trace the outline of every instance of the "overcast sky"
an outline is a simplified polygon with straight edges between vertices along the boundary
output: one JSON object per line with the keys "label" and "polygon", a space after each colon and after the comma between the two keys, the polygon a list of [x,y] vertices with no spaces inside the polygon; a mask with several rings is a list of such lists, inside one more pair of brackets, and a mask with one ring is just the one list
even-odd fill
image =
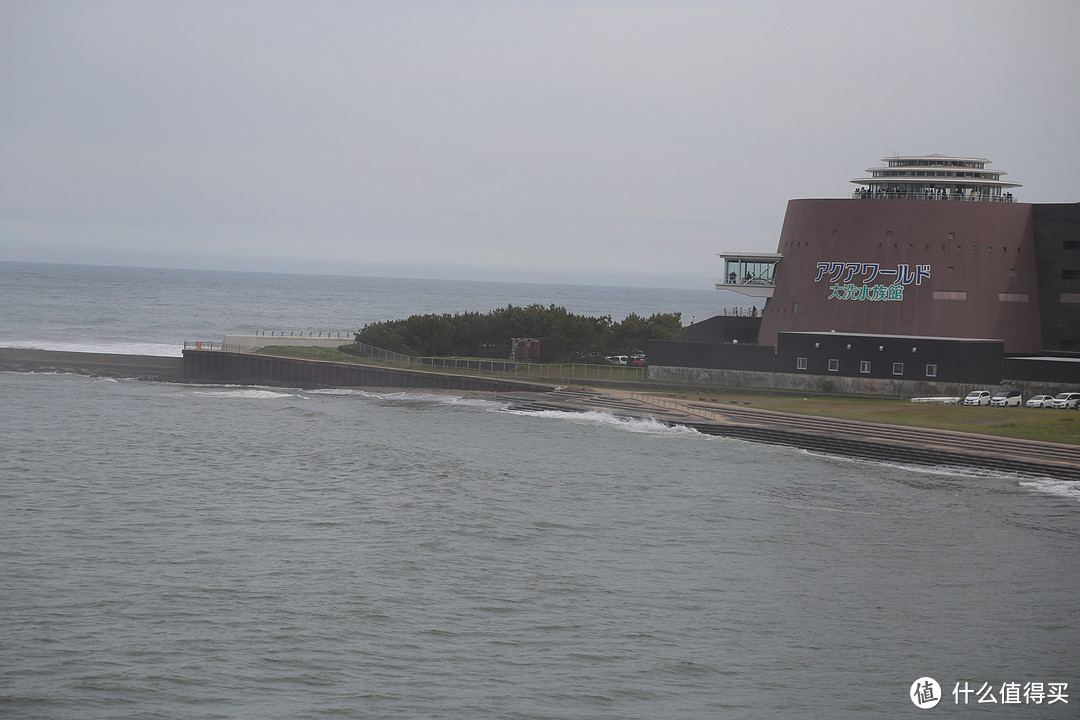
{"label": "overcast sky", "polygon": [[841,196],[855,189],[849,182],[888,155],[935,153],[986,158],[1024,187],[1013,192],[1023,202],[1080,202],[1080,1],[951,0],[541,1],[100,1],[0,0],[0,260],[11,260],[709,288],[721,274],[718,251],[775,251],[788,199]]}

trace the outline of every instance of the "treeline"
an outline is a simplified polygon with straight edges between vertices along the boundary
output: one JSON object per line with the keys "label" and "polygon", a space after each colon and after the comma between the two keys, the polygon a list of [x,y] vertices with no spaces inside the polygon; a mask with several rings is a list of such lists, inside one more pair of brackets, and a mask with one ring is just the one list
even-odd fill
{"label": "treeline", "polygon": [[505,358],[510,354],[512,338],[536,338],[545,341],[546,355],[554,362],[574,361],[595,362],[608,355],[645,352],[651,339],[674,340],[682,333],[681,313],[655,314],[647,318],[632,314],[621,322],[613,322],[610,316],[592,317],[576,315],[561,307],[536,305],[524,307],[509,306],[488,313],[470,312],[463,313],[414,315],[406,319],[373,323],[364,326],[356,336],[358,342],[411,356]]}

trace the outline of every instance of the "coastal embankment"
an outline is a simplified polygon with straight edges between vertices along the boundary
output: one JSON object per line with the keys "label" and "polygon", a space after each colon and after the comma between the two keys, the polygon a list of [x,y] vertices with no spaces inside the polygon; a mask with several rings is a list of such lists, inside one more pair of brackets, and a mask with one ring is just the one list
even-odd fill
{"label": "coastal embankment", "polygon": [[813,416],[688,399],[676,399],[631,391],[560,388],[543,395],[502,395],[504,399],[521,408],[576,411],[605,410],[626,417],[652,417],[662,422],[690,427],[704,434],[736,438],[756,442],[796,447],[815,452],[898,464],[958,468],[976,468],[988,471],[1080,481],[1080,446],[933,429]]}
{"label": "coastal embankment", "polygon": [[684,425],[705,434],[794,447],[827,454],[902,464],[981,469],[988,471],[1080,481],[1080,450],[1078,446],[897,425],[818,417],[682,398],[663,397],[640,391],[555,386],[515,380],[211,350],[185,349],[183,358],[0,348],[0,370],[24,372],[69,372],[89,375],[203,383],[256,384],[302,387],[350,387],[422,389],[494,395],[520,409],[584,412],[597,409],[628,418],[653,418],[669,425]]}
{"label": "coastal embankment", "polygon": [[154,380],[177,381],[183,379],[184,363],[183,357],[154,356],[84,352],[57,351],[21,348],[0,348],[0,370],[19,372],[47,372],[70,373],[107,377],[128,377]]}

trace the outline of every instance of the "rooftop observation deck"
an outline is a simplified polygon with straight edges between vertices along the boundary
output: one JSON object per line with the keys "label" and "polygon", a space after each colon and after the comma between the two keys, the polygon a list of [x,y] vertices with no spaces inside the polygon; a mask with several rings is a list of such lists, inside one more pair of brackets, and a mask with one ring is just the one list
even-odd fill
{"label": "rooftop observation deck", "polygon": [[853,184],[864,186],[855,191],[851,197],[867,199],[914,199],[938,201],[1013,202],[1011,188],[1023,187],[1018,183],[1003,179],[1005,172],[986,168],[990,161],[984,158],[970,158],[931,155],[927,156],[898,156],[882,159],[885,165],[867,169],[869,176],[850,180]]}
{"label": "rooftop observation deck", "polygon": [[775,286],[775,272],[782,255],[777,253],[719,253],[725,262],[724,278],[715,284],[717,290],[730,290],[749,297],[766,298],[772,297]]}
{"label": "rooftop observation deck", "polygon": [[897,189],[888,190],[882,189],[861,189],[854,191],[850,197],[857,199],[890,199],[919,200],[945,202],[984,202],[1011,203],[1016,201],[1011,193],[1000,195],[990,195],[982,193],[965,193],[961,191],[950,192],[940,189],[923,188],[922,191]]}

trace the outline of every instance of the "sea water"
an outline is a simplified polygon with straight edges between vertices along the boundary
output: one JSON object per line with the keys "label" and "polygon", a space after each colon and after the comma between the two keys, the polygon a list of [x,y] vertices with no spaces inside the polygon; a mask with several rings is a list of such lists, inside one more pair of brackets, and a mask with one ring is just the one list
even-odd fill
{"label": "sea water", "polygon": [[[0,373],[0,715],[13,718],[625,718],[908,717],[920,712],[908,695],[916,678],[935,677],[943,695],[935,712],[1074,718],[1080,699],[1080,494],[1075,483],[963,471],[876,464],[726,439],[604,413],[520,412],[504,401],[442,394],[191,385],[51,374]],[[184,341],[263,329],[344,330],[417,312],[458,312],[538,302],[596,314],[708,313],[708,297],[693,292],[0,264],[4,311],[0,344],[162,354]],[[1036,682],[1068,697],[1035,703]]]}

